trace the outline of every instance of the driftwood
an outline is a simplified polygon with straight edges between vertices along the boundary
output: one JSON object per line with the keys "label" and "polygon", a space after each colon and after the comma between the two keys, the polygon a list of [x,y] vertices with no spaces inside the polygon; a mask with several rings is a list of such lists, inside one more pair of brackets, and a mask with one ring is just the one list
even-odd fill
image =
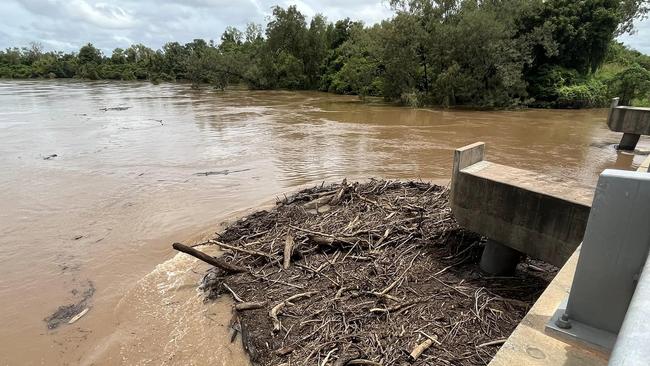
{"label": "driftwood", "polygon": [[221,285],[232,294],[234,300],[238,302],[243,303],[244,301],[239,297],[237,293],[235,293],[225,282]]}
{"label": "driftwood", "polygon": [[310,201],[303,205],[306,209],[316,209],[323,206],[328,205],[335,195],[333,193],[321,197],[314,200]]}
{"label": "driftwood", "polygon": [[220,246],[220,247],[232,250],[241,252],[252,255],[266,258],[272,260],[276,260],[276,258],[268,253],[263,252],[259,251],[251,250],[230,245],[214,240],[210,240],[207,242]]}
{"label": "driftwood", "polygon": [[332,205],[338,205],[341,201],[345,193],[347,192],[348,188],[347,179],[344,179],[341,185],[336,194],[329,203]]}
{"label": "driftwood", "polygon": [[307,298],[316,293],[314,292],[307,292],[303,293],[297,294],[291,296],[278,304],[270,310],[269,315],[273,322],[273,327],[274,331],[279,331],[281,327],[281,323],[278,317],[279,312],[287,305],[292,305],[291,301],[300,299],[301,298]]}
{"label": "driftwood", "polygon": [[284,257],[283,266],[284,269],[288,269],[290,265],[291,257],[293,250],[294,244],[295,244],[292,236],[288,234],[285,239],[285,244],[283,253]]}
{"label": "driftwood", "polygon": [[414,348],[410,354],[411,359],[413,360],[417,360],[423,352],[427,350],[430,347],[436,342],[437,338],[429,337],[431,338],[428,338],[423,342],[419,344]]}
{"label": "driftwood", "polygon": [[68,324],[72,324],[74,323],[86,314],[89,310],[89,308],[85,308],[85,309],[80,312],[80,313],[76,315],[71,319],[68,322]]}
{"label": "driftwood", "polygon": [[177,250],[184,253],[188,254],[192,256],[216,267],[220,268],[227,272],[236,273],[240,273],[249,271],[247,269],[224,261],[224,260],[210,256],[200,251],[180,243],[173,243],[172,247]]}
{"label": "driftwood", "polygon": [[365,366],[382,366],[382,364],[378,362],[373,361],[364,359],[355,359],[348,361],[346,364],[346,366],[360,365]]}
{"label": "driftwood", "polygon": [[502,339],[486,342],[478,345],[475,347],[480,348],[490,346],[500,345],[505,343],[508,340],[505,338],[503,339]]}
{"label": "driftwood", "polygon": [[544,263],[529,260],[525,263],[545,270],[521,266],[516,278],[491,278],[483,275],[477,267],[484,240],[478,235],[464,230],[454,221],[448,202],[449,189],[420,182],[399,182],[372,180],[367,183],[320,185],[279,200],[273,209],[254,213],[231,224],[207,244],[219,244],[226,251],[221,260],[250,270],[240,274],[213,267],[204,277],[202,287],[208,299],[232,295],[239,303],[234,307],[252,364],[258,366],[293,364],[337,366],[426,365],[432,364],[464,366],[485,365],[497,351],[502,340],[510,334],[556,271]]}
{"label": "driftwood", "polygon": [[238,311],[242,311],[259,309],[265,307],[267,304],[267,302],[243,302],[238,304],[237,304],[233,307]]}

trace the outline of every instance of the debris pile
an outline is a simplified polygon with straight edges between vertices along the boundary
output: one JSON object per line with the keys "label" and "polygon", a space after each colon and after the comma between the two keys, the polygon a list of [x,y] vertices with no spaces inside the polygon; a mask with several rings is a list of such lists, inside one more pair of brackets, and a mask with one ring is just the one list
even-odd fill
{"label": "debris pile", "polygon": [[223,295],[232,296],[236,303],[233,309],[233,341],[239,333],[253,363],[259,365],[301,364],[310,365],[481,365],[487,364],[555,274],[556,269],[548,264],[528,260],[521,264],[514,277],[490,277],[480,272],[477,265],[485,239],[459,227],[451,215],[447,188],[420,182],[373,181],[349,184],[345,180],[340,184],[313,187],[278,201],[271,211],[260,211],[235,222],[207,244],[219,245],[225,252],[223,257],[215,258],[178,243],[173,247],[208,261],[215,266],[204,277],[201,285],[209,301]]}

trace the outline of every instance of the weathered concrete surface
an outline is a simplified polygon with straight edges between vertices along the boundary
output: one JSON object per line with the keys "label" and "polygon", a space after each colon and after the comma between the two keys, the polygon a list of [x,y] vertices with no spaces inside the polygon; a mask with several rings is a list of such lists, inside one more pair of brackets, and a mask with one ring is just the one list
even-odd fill
{"label": "weathered concrete surface", "polygon": [[642,172],[650,172],[650,155],[649,155],[638,168],[637,171]]}
{"label": "weathered concrete surface", "polygon": [[625,106],[618,106],[611,108],[608,120],[608,126],[610,130],[617,132],[621,132],[640,135],[650,135],[650,108],[633,107]]}
{"label": "weathered concrete surface", "polygon": [[618,106],[619,98],[613,98],[608,117],[608,126],[610,130],[624,133],[616,149],[623,150],[634,151],[641,135],[646,135],[650,134],[650,108],[646,108],[625,106]]}
{"label": "weathered concrete surface", "polygon": [[458,174],[460,170],[484,160],[485,148],[485,142],[477,142],[472,144],[456,149],[454,153],[453,165],[452,174],[452,191],[453,189],[453,183],[454,179]]}
{"label": "weathered concrete surface", "polygon": [[[469,165],[465,163],[475,161],[484,154],[478,152],[480,145],[472,145],[456,151],[452,184],[451,207],[456,220],[463,226],[535,258],[543,260],[561,267],[581,242],[586,226],[593,197],[593,189],[577,183],[520,169],[483,161]],[[463,159],[463,155],[471,156]]]}
{"label": "weathered concrete surface", "polygon": [[608,355],[593,350],[576,343],[568,343],[553,337],[545,333],[545,325],[554,313],[556,309],[568,294],[576,267],[579,251],[576,251],[570,258],[559,272],[495,356],[489,366],[509,366],[516,365],[539,366],[559,365],[572,366],[603,366],[607,364]]}
{"label": "weathered concrete surface", "polygon": [[[607,364],[609,355],[597,351],[580,343],[573,343],[555,338],[549,334],[545,333],[545,326],[558,307],[566,298],[569,292],[577,266],[579,250],[576,250],[559,272],[495,356],[488,366],[528,365],[533,366],[562,365],[567,366],[603,366]],[[647,172],[650,165],[650,155],[636,171]]]}

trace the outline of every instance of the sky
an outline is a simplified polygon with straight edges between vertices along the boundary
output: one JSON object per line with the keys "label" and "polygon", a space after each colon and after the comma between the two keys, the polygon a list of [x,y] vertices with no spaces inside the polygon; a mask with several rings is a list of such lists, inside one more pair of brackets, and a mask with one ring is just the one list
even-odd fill
{"label": "sky", "polygon": [[[302,13],[309,17],[319,13],[323,14],[331,21],[348,17],[371,24],[393,16],[387,0],[269,0],[75,0],[0,0],[0,49],[16,46],[26,46],[31,42],[40,42],[46,50],[77,51],[82,44],[91,42],[108,54],[116,47],[125,48],[134,43],[141,43],[156,49],[168,41],[188,42],[196,38],[217,40],[227,26],[234,26],[243,30],[248,22],[266,24],[273,5],[287,6],[295,4]],[[620,37],[625,44],[650,55],[650,19],[637,24],[637,34]]]}

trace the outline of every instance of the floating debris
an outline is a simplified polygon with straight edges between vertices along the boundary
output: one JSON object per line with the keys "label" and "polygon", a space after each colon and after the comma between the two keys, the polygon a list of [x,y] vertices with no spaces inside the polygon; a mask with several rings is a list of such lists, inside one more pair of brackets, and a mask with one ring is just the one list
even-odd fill
{"label": "floating debris", "polygon": [[85,289],[81,292],[76,289],[71,292],[75,295],[80,293],[80,299],[75,303],[61,306],[51,315],[44,319],[47,324],[48,329],[56,329],[61,325],[67,323],[71,324],[76,321],[84,315],[85,315],[88,310],[87,304],[90,299],[95,293],[95,288],[92,282],[88,281]]}
{"label": "floating debris", "polygon": [[72,324],[74,323],[86,314],[89,310],[89,308],[85,308],[85,309],[80,312],[80,313],[76,315],[71,319],[68,322],[68,324]]}
{"label": "floating debris", "polygon": [[614,148],[617,146],[618,142],[616,141],[594,141],[589,144],[589,146],[599,148]]}
{"label": "floating debris", "polygon": [[[219,245],[227,253],[215,263],[212,256],[208,260],[215,266],[204,276],[201,285],[208,301],[226,294],[238,302],[233,308],[233,339],[241,332],[244,347],[255,365],[301,364],[312,365],[412,365],[486,365],[556,273],[556,268],[537,261],[520,266],[515,277],[486,277],[477,266],[485,241],[480,236],[460,228],[451,215],[447,188],[419,182],[398,182],[374,180],[364,184],[349,184],[344,180],[342,184],[314,187],[278,201],[273,210],[256,212],[233,223],[205,245]],[[330,207],[326,213],[319,210],[324,206]]]}
{"label": "floating debris", "polygon": [[43,156],[43,160],[50,160],[59,156],[56,154],[52,154],[44,157]]}
{"label": "floating debris", "polygon": [[224,169],[226,170],[216,171],[212,171],[200,172],[193,174],[196,176],[201,176],[220,175],[226,175],[234,173],[243,172],[251,170],[252,169],[246,169],[234,170]]}
{"label": "floating debris", "polygon": [[116,107],[110,107],[100,108],[99,110],[106,112],[107,111],[122,111],[127,110],[131,108],[130,106],[120,106]]}

